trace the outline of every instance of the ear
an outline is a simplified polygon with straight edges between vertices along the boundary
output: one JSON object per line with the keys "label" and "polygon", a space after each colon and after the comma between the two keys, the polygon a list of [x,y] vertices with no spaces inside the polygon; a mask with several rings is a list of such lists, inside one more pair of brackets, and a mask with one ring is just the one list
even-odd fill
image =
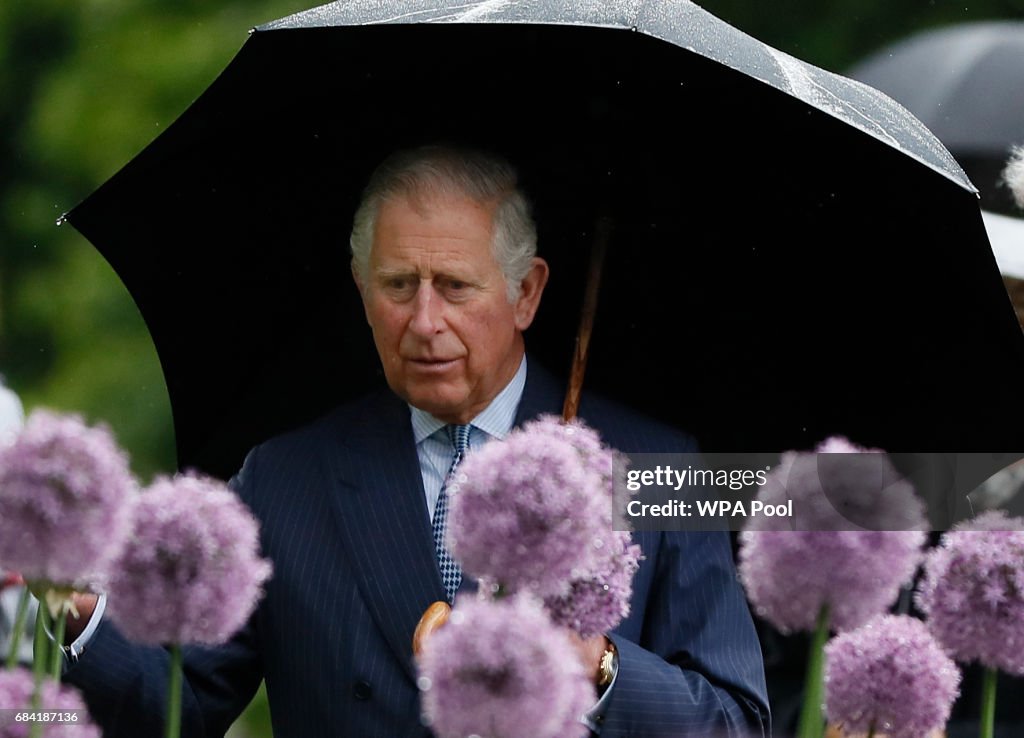
{"label": "ear", "polygon": [[520,331],[524,331],[529,327],[533,320],[540,303],[543,291],[547,283],[549,275],[549,267],[543,259],[535,257],[532,261],[530,270],[520,284],[520,294],[513,307],[516,328]]}
{"label": "ear", "polygon": [[364,290],[364,286],[357,269],[356,264],[353,258],[350,263],[350,267],[352,276],[358,290],[362,297]]}

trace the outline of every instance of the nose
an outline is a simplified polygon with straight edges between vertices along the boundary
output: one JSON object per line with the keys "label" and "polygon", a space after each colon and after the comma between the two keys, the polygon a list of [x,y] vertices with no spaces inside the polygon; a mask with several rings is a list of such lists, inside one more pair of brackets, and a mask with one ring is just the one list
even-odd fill
{"label": "nose", "polygon": [[413,315],[409,325],[410,330],[421,337],[429,337],[442,332],[444,327],[444,318],[443,314],[444,302],[434,289],[432,282],[426,281],[421,283],[413,302]]}

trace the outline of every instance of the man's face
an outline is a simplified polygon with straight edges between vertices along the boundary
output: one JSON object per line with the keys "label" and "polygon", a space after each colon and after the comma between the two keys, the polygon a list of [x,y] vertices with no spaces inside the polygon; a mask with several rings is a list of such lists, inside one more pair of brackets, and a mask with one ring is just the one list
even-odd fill
{"label": "man's face", "polygon": [[369,324],[390,388],[409,403],[449,423],[467,423],[490,403],[516,372],[524,351],[522,333],[531,323],[547,278],[547,264],[537,258],[522,286],[522,295],[512,304],[507,299],[506,282],[492,251],[493,208],[459,196],[429,195],[415,202],[401,196],[380,204],[368,270],[358,282]]}

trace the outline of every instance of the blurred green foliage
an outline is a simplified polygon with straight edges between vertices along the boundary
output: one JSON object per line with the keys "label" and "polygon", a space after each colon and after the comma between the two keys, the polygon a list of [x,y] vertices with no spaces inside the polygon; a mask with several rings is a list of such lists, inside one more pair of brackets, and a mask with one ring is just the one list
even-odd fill
{"label": "blurred green foliage", "polygon": [[[29,408],[40,405],[75,411],[110,424],[132,454],[136,471],[144,478],[175,467],[170,409],[157,357],[142,320],[118,278],[88,243],[69,227],[55,228],[56,218],[86,196],[162,131],[215,77],[245,40],[247,28],[310,6],[301,0],[37,0],[0,2],[0,239],[0,370]],[[737,0],[708,0],[703,6],[744,31],[784,51],[837,72],[873,50],[914,31],[945,24],[983,19],[1024,17],[1024,0],[909,0],[897,3],[874,0],[781,0],[768,4]],[[260,698],[233,736],[269,734],[265,698]]]}
{"label": "blurred green foliage", "polygon": [[159,134],[216,76],[245,40],[249,27],[304,8],[302,1],[212,2],[129,0],[38,1],[31,3],[0,3],[0,150],[5,165],[0,173],[0,370],[29,408],[41,405],[80,412],[90,419],[107,421],[133,456],[134,467],[143,479],[175,467],[173,431],[168,400],[159,364],[146,329],[127,292],[104,260],[71,227],[55,228],[55,221]]}

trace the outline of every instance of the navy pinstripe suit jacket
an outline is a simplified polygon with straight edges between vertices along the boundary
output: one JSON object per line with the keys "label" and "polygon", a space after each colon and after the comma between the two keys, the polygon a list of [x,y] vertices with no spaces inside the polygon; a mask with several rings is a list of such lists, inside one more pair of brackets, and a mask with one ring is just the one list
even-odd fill
{"label": "navy pinstripe suit jacket", "polygon": [[[251,452],[233,484],[261,521],[264,552],[276,569],[265,598],[247,627],[225,647],[185,649],[184,736],[221,736],[251,698],[262,676],[266,678],[275,737],[312,738],[319,736],[429,736],[421,723],[411,646],[413,630],[428,604],[444,598],[406,405],[387,392],[345,406],[315,424],[262,444]],[[762,736],[770,732],[761,650],[736,577],[727,533],[640,533],[634,535],[646,555],[636,576],[631,615],[612,636],[619,650],[619,672],[601,732],[603,736]],[[68,670],[65,679],[83,688],[90,708],[108,736],[160,736],[167,662],[163,649],[132,646],[106,621],[78,663]],[[612,445],[626,452],[692,450],[692,439],[610,404],[587,399],[580,414]],[[516,422],[560,408],[562,388],[533,361]]]}

